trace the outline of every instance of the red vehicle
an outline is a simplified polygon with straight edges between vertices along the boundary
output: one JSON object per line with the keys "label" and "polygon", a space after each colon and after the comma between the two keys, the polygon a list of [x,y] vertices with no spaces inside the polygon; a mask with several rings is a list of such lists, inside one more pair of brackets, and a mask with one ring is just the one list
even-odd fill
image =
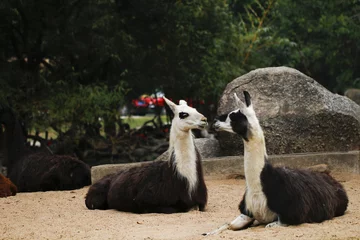
{"label": "red vehicle", "polygon": [[132,102],[133,106],[139,108],[153,108],[156,106],[158,106],[163,107],[165,102],[161,94],[161,97],[154,97],[147,95],[143,94],[145,95],[141,95],[138,99],[133,99]]}

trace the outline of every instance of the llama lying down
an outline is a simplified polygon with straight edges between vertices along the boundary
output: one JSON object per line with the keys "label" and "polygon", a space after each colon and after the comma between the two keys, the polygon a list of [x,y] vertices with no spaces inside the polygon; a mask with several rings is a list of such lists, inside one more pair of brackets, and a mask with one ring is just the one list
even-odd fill
{"label": "llama lying down", "polygon": [[157,161],[150,163],[146,163],[140,166],[121,171],[115,174],[106,176],[91,186],[87,194],[85,202],[88,209],[116,209],[120,211],[139,213],[168,213],[185,212],[197,206],[200,211],[204,211],[207,200],[207,189],[204,181],[200,155],[194,144],[191,129],[204,129],[207,125],[207,119],[195,109],[188,106],[186,102],[181,99],[179,105],[174,104],[173,102],[164,97],[167,104],[173,112],[174,116],[170,132],[169,147],[170,157],[169,161]]}
{"label": "llama lying down", "polygon": [[55,190],[69,190],[78,189],[91,184],[91,174],[89,166],[83,162],[75,158],[69,156],[53,155],[42,151],[36,152],[31,151],[26,145],[26,136],[24,133],[23,125],[11,108],[0,105],[0,124],[5,125],[5,131],[6,155],[9,160],[7,163],[8,176],[11,181],[16,185],[18,192],[54,191]]}
{"label": "llama lying down", "polygon": [[267,157],[264,135],[252,105],[249,93],[244,90],[245,104],[234,93],[235,101],[240,108],[217,118],[214,124],[214,128],[219,131],[226,131],[238,134],[243,138],[244,146],[244,163],[246,183],[246,191],[239,205],[241,215],[234,220],[230,224],[226,224],[214,231],[203,235],[216,234],[226,229],[239,230],[246,228],[253,224],[256,219],[256,224],[267,224],[266,227],[293,225],[304,223],[318,223],[330,219],[334,217],[343,215],[347,208],[348,202],[348,197],[342,185],[326,173],[314,172],[307,170],[292,169],[283,167],[274,167],[268,162]]}

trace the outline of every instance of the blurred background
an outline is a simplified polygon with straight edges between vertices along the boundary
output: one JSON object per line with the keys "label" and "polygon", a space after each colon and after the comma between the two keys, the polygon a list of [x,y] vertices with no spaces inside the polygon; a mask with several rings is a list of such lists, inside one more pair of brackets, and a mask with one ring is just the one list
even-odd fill
{"label": "blurred background", "polygon": [[[59,1],[37,0],[2,0],[0,4],[0,105],[11,108],[22,123],[30,145],[50,148],[53,153],[64,154],[73,154],[92,165],[110,162],[128,162],[153,160],[167,148],[166,141],[171,115],[164,106],[163,94],[174,101],[185,99],[211,120],[216,113],[219,98],[227,83],[251,70],[264,67],[279,66],[293,67],[316,80],[332,92],[342,94],[349,88],[360,88],[360,0],[305,0],[301,1],[281,0],[193,0],[189,1],[153,0],[65,0]],[[5,130],[1,126],[0,134]]]}

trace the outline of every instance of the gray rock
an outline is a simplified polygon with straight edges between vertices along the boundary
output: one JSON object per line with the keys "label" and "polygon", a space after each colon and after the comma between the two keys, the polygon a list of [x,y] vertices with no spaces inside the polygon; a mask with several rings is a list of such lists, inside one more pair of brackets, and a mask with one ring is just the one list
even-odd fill
{"label": "gray rock", "polygon": [[221,151],[219,143],[217,139],[205,138],[198,138],[196,139],[195,140],[195,144],[197,147],[203,159],[204,158],[208,158],[217,157],[221,155]]}
{"label": "gray rock", "polygon": [[[198,138],[196,139],[195,140],[195,144],[199,151],[202,157],[202,159],[207,158],[219,157],[221,155],[221,151],[219,143],[217,139],[203,138]],[[156,161],[160,161],[165,160],[165,161],[169,159],[169,153],[170,152],[166,151],[157,158],[156,157]]]}
{"label": "gray rock", "polygon": [[[253,105],[265,133],[266,143],[268,154],[275,154],[330,151],[346,151],[359,149],[360,143],[360,107],[348,98],[332,93],[311,78],[294,69],[286,67],[273,67],[254,70],[234,80],[228,84],[219,102],[218,114],[224,114],[237,108],[233,98],[233,93],[236,92],[240,98],[243,98],[243,90],[247,90],[251,95]],[[234,155],[243,154],[243,147],[241,137],[223,132],[218,135],[222,155]]]}
{"label": "gray rock", "polygon": [[137,148],[132,152],[134,153],[132,153],[135,158],[141,158],[147,155],[148,153],[149,155],[149,150],[144,148]]}

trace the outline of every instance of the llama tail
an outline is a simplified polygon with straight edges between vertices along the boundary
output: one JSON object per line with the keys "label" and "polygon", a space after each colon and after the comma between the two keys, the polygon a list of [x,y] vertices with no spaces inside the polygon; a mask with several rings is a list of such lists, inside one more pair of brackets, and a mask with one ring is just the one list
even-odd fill
{"label": "llama tail", "polygon": [[103,210],[108,209],[108,205],[107,200],[108,192],[112,178],[115,175],[108,175],[101,179],[90,187],[87,194],[85,198],[85,203],[88,209],[99,209]]}

